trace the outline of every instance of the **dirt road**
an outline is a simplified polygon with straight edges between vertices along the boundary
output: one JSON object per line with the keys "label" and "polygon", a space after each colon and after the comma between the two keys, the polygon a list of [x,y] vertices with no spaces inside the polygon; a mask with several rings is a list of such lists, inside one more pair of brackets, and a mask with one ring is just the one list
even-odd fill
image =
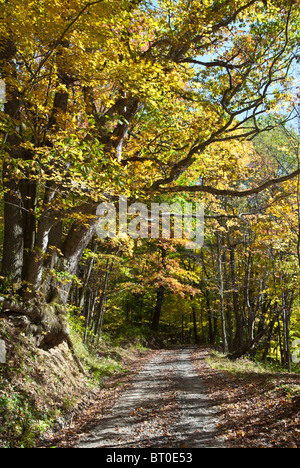
{"label": "dirt road", "polygon": [[172,350],[163,350],[150,359],[137,375],[129,388],[123,393],[109,413],[102,419],[100,424],[76,443],[74,447],[81,448],[217,448],[222,447],[222,443],[218,436],[217,426],[218,422],[216,409],[206,392],[205,387],[194,366],[195,354],[191,348]]}

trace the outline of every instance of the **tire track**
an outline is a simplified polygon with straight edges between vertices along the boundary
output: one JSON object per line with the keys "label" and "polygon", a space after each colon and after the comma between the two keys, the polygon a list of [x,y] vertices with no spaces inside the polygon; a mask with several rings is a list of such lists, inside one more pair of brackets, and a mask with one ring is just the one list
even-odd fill
{"label": "tire track", "polygon": [[78,442],[76,448],[191,448],[222,447],[221,443],[217,436],[217,414],[204,388],[203,382],[196,371],[192,361],[194,348],[173,350],[163,350],[146,364],[136,377],[131,385],[116,403],[110,414],[103,419],[101,424],[97,427],[86,437]]}

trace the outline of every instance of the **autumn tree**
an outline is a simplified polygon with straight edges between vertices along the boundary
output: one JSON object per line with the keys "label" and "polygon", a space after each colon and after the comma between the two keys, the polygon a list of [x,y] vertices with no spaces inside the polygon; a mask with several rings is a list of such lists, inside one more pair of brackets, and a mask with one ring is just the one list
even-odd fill
{"label": "autumn tree", "polygon": [[[291,338],[299,334],[298,320],[299,302],[298,285],[299,279],[298,256],[298,178],[287,182],[246,198],[231,198],[224,196],[206,198],[206,241],[201,253],[194,254],[202,270],[201,290],[202,294],[201,303],[206,305],[204,341],[224,346],[224,350],[228,349],[230,357],[236,358],[246,354],[258,357],[265,361],[270,358],[280,360],[283,365],[291,370]],[[297,168],[299,155],[298,151],[299,137],[294,127],[278,126],[269,133],[263,133],[253,140],[252,150],[248,144],[243,158],[241,150],[238,163],[235,167],[235,173],[240,174],[247,169],[248,179],[245,183],[244,189],[252,185],[258,174],[264,174],[266,178],[278,178]],[[273,116],[268,116],[267,121],[273,121]],[[235,179],[234,171],[230,179]]]}

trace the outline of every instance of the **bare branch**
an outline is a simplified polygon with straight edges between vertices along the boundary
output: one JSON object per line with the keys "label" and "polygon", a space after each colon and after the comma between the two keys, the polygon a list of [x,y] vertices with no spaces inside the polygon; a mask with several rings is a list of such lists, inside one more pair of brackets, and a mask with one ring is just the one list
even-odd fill
{"label": "bare branch", "polygon": [[292,173],[282,177],[274,179],[272,179],[257,187],[245,190],[224,189],[220,189],[210,186],[204,186],[200,185],[194,186],[181,186],[159,189],[158,192],[161,193],[178,193],[182,192],[191,193],[206,193],[219,196],[228,196],[241,198],[259,194],[260,193],[273,186],[278,185],[293,179],[300,175],[300,169],[298,169]]}

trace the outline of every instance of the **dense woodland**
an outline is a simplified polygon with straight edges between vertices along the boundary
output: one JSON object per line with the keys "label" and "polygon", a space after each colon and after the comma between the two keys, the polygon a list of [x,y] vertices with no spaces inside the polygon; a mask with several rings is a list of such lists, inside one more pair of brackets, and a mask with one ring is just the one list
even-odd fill
{"label": "dense woodland", "polygon": [[[70,322],[80,332],[85,343],[100,347],[103,335],[158,337],[164,344],[201,343],[216,345],[234,359],[246,354],[263,361],[278,361],[290,371],[292,364],[293,341],[300,337],[300,161],[298,76],[299,48],[299,2],[290,0],[206,0],[101,0],[89,2],[85,0],[0,0],[0,69],[6,95],[0,111],[1,154],[2,168],[1,275],[2,318],[11,320],[28,335],[35,337],[36,345],[47,351],[66,340],[72,349],[69,331]],[[101,239],[96,234],[98,206],[104,202],[116,203],[123,194],[131,201],[169,203],[202,202],[205,206],[205,243],[199,251],[186,249],[186,239],[133,239],[129,238]]]}

